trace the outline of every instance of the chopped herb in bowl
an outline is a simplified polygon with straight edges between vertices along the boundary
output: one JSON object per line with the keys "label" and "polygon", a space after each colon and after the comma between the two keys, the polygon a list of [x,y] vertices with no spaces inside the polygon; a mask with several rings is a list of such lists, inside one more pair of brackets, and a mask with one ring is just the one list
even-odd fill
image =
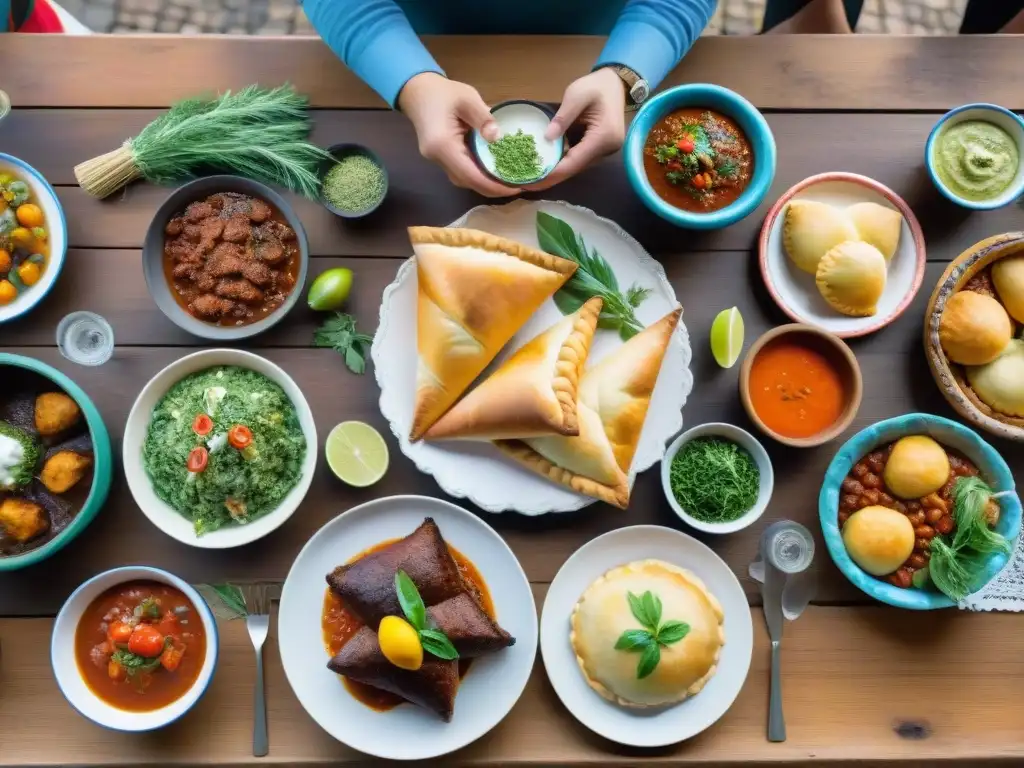
{"label": "chopped herb in bowl", "polygon": [[698,522],[714,525],[733,523],[748,514],[758,503],[761,486],[761,473],[758,464],[750,452],[733,441],[722,436],[711,434],[706,434],[684,441],[668,462],[666,490],[686,516]]}
{"label": "chopped herb in bowl", "polygon": [[322,200],[328,209],[341,217],[356,218],[369,214],[378,207],[385,197],[388,186],[388,177],[385,168],[376,155],[366,148],[351,144],[334,146],[329,149],[333,159],[321,166],[322,180]]}

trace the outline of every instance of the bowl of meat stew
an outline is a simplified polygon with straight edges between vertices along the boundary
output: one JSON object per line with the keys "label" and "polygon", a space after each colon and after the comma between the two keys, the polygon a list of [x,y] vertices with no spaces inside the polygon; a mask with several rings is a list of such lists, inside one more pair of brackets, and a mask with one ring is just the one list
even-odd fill
{"label": "bowl of meat stew", "polygon": [[[957,534],[965,520],[963,500],[957,486],[966,479],[982,481],[991,492],[976,510],[994,539],[998,539],[1002,546],[980,554],[961,550],[971,560],[969,592],[974,593],[998,575],[1006,563],[1021,526],[1021,505],[1011,472],[1001,455],[974,431],[958,423],[931,414],[917,413],[880,421],[861,431],[843,445],[828,467],[819,498],[819,516],[826,545],[835,564],[854,585],[873,598],[893,606],[916,610],[932,610],[957,605],[932,573],[939,548],[944,551],[944,562],[949,562],[949,553],[963,546]],[[878,550],[867,555],[863,536],[874,537]],[[862,518],[861,533],[854,537],[850,529],[857,515]],[[894,460],[912,468],[908,473],[891,471]],[[939,471],[928,469],[939,453]]]}
{"label": "bowl of meat stew", "polygon": [[196,336],[219,341],[231,341],[255,336],[276,324],[293,308],[301,293],[307,275],[309,254],[306,234],[296,213],[282,197],[262,183],[239,177],[222,175],[198,179],[179,188],[160,206],[147,232],[143,253],[144,272],[151,296],[164,314],[178,326]]}

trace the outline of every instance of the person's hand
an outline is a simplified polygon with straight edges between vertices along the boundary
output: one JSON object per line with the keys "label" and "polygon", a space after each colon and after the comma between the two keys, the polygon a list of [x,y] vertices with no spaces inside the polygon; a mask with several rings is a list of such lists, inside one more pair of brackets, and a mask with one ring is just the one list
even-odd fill
{"label": "person's hand", "polygon": [[439,164],[456,186],[472,189],[487,197],[502,197],[519,194],[519,188],[504,185],[488,176],[478,165],[466,144],[466,134],[473,129],[477,129],[486,140],[491,141],[498,139],[498,126],[477,90],[466,84],[450,80],[436,73],[421,73],[410,79],[401,90],[397,104],[411,121],[417,134],[419,150],[424,157]]}
{"label": "person's hand", "polygon": [[625,134],[625,83],[614,70],[605,67],[578,79],[569,85],[565,92],[562,103],[546,133],[546,139],[561,138],[572,124],[581,123],[585,130],[583,138],[569,150],[548,176],[528,189],[535,190],[547,189],[575,175],[594,161],[619,149],[623,142]]}

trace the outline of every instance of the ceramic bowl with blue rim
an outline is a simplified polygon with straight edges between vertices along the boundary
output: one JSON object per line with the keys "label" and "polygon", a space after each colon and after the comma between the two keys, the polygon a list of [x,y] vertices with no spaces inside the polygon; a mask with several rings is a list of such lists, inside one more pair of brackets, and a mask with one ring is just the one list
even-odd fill
{"label": "ceramic bowl with blue rim", "polygon": [[[839,569],[854,585],[873,598],[896,607],[914,610],[932,610],[955,606],[955,602],[933,588],[925,589],[896,587],[862,570],[847,553],[837,519],[841,484],[856,463],[874,449],[910,435],[928,435],[945,447],[959,452],[978,467],[981,477],[995,492],[1014,491],[1015,485],[1011,471],[999,453],[972,430],[951,420],[930,414],[916,413],[881,421],[862,430],[844,444],[828,467],[819,498],[819,515],[824,539],[831,557]],[[1020,533],[1022,508],[1019,496],[1015,492],[999,498],[1001,513],[995,530],[1012,543]],[[979,589],[993,579],[1007,563],[1008,557],[1003,554],[992,554],[987,559],[985,571],[975,589]]]}
{"label": "ceramic bowl with blue rim", "polygon": [[[58,686],[68,703],[83,716],[101,726],[122,732],[145,732],[162,728],[180,719],[202,698],[209,686],[217,666],[219,642],[216,620],[209,606],[198,592],[185,581],[163,570],[145,566],[129,566],[109,570],[86,581],[71,594],[55,620],[51,642],[51,663]],[[118,708],[104,701],[88,686],[79,668],[75,649],[78,624],[91,603],[111,588],[138,581],[155,582],[167,585],[182,592],[196,609],[206,637],[206,654],[196,680],[184,695],[164,707],[148,712],[129,711]]]}
{"label": "ceramic bowl with blue rim", "polygon": [[[651,211],[679,227],[708,230],[726,227],[746,217],[762,202],[774,179],[777,153],[774,137],[764,116],[747,100],[732,90],[714,84],[686,84],[669,89],[647,101],[637,113],[627,133],[623,153],[627,176],[634,191]],[[754,168],[751,180],[735,201],[718,210],[706,212],[693,212],[676,208],[659,196],[649,181],[644,168],[644,149],[648,136],[660,119],[681,108],[700,108],[709,109],[731,118],[738,124],[752,147]]]}
{"label": "ceramic bowl with blue rim", "polygon": [[68,241],[66,218],[60,202],[54,190],[41,173],[24,161],[7,154],[0,153],[0,174],[11,174],[28,185],[30,193],[29,201],[39,206],[44,214],[49,254],[40,278],[37,283],[22,290],[12,302],[0,306],[0,324],[6,323],[24,315],[38,305],[49,293],[57,282],[65,261]]}
{"label": "ceramic bowl with blue rim", "polygon": [[25,356],[0,352],[0,407],[4,402],[4,392],[13,392],[24,383],[27,392],[61,391],[73,399],[81,411],[93,452],[92,479],[84,498],[73,488],[65,500],[70,501],[75,511],[70,521],[55,534],[53,528],[43,535],[20,547],[18,553],[5,556],[0,553],[0,573],[18,570],[38,563],[52,556],[77,537],[94,519],[107,499],[112,479],[114,462],[110,439],[101,414],[87,394],[66,375],[44,362]]}
{"label": "ceramic bowl with blue rim", "polygon": [[[943,115],[930,132],[925,149],[925,164],[932,182],[943,196],[962,207],[974,210],[992,210],[1008,205],[1024,194],[1024,119],[1007,109],[991,103],[971,103],[955,108]],[[997,181],[995,174],[1002,173],[1001,168],[1006,167],[998,158],[992,156],[991,148],[967,137],[956,143],[955,162],[962,165],[967,163],[971,185],[978,185],[977,193],[968,196],[950,187],[939,176],[936,166],[942,163],[941,152],[942,138],[947,132],[968,121],[988,123],[1008,134],[1017,147],[1017,166],[1005,187],[990,196],[983,193],[984,189]]]}

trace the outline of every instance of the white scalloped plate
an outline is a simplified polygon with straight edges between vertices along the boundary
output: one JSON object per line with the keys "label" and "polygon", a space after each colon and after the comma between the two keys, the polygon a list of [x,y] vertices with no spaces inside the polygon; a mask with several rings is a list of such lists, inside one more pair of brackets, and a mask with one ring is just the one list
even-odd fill
{"label": "white scalloped plate", "polygon": [[[404,454],[423,472],[432,475],[448,495],[467,499],[489,512],[516,511],[529,516],[579,509],[595,501],[533,474],[503,456],[491,444],[459,441],[441,443],[409,442],[408,435],[412,420],[416,359],[416,313],[417,277],[413,258],[402,264],[394,282],[385,289],[372,351],[376,379],[381,390],[380,405]],[[475,228],[537,247],[535,224],[537,210],[542,210],[566,221],[609,262],[624,289],[635,282],[652,290],[650,295],[637,311],[638,320],[649,326],[679,304],[662,266],[615,223],[596,215],[592,210],[562,202],[518,200],[505,205],[476,207],[449,226]],[[667,443],[682,427],[682,408],[694,384],[690,370],[691,350],[685,325],[680,322],[664,360],[629,478],[661,461]],[[484,376],[512,353],[563,315],[549,299],[511,340]],[[622,343],[616,333],[599,329],[589,358],[592,365]]]}

